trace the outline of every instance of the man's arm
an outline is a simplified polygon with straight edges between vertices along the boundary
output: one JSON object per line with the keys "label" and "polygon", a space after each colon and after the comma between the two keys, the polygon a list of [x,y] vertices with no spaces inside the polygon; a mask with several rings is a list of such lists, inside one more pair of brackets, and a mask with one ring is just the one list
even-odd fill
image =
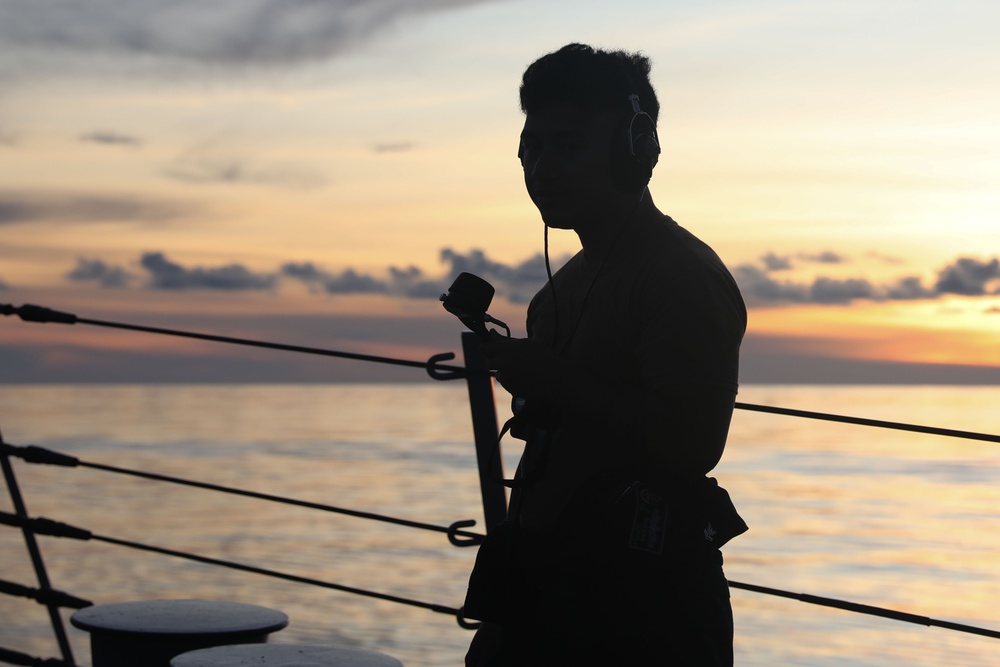
{"label": "man's arm", "polygon": [[550,348],[532,339],[507,339],[499,337],[483,347],[491,368],[498,370],[497,380],[512,394],[530,400],[543,401],[556,407],[564,417],[582,424],[618,424],[627,441],[640,443],[652,461],[664,472],[703,476],[716,466],[722,455],[735,402],[735,393],[722,387],[690,384],[671,385],[654,392],[611,386],[554,354]]}

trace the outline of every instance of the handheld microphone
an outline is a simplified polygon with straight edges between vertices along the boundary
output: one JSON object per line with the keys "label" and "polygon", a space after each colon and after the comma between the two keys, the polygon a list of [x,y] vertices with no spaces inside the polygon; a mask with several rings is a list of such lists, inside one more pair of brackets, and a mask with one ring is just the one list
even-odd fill
{"label": "handheld microphone", "polygon": [[509,330],[508,326],[485,313],[492,301],[496,290],[488,282],[470,273],[462,272],[456,278],[447,292],[440,295],[440,300],[446,310],[454,315],[482,340],[487,343],[491,338],[485,326],[486,322],[494,322]]}

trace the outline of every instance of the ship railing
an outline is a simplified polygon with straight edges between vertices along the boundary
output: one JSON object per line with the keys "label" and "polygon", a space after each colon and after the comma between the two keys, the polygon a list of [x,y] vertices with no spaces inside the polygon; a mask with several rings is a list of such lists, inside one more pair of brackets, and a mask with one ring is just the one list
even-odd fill
{"label": "ship railing", "polygon": [[[38,582],[38,588],[0,580],[0,594],[30,598],[46,607],[62,658],[38,658],[0,646],[0,663],[52,667],[72,667],[76,665],[60,610],[85,608],[93,603],[56,589],[50,582],[36,535],[103,542],[145,552],[150,552],[280,579],[292,583],[323,588],[425,609],[454,617],[461,628],[474,629],[479,624],[465,620],[461,607],[433,603],[245,564],[94,533],[89,530],[44,517],[30,517],[15,474],[12,457],[29,464],[52,465],[68,468],[81,467],[266,501],[441,533],[456,547],[478,546],[485,535],[467,530],[475,525],[475,520],[458,520],[447,526],[438,525],[161,474],[82,460],[67,454],[32,445],[21,446],[4,442],[0,433],[0,461],[15,513],[0,512],[0,524],[21,530]],[[0,315],[19,315],[23,321],[87,324],[264,348],[412,367],[424,370],[437,381],[465,379],[468,389],[486,531],[504,520],[506,513],[506,493],[497,476],[502,477],[502,460],[492,379],[474,333],[462,333],[463,366],[445,364],[456,357],[452,352],[439,354],[424,362],[197,333],[81,318],[71,314],[31,305],[17,307],[0,304]],[[790,591],[729,580],[731,588],[915,624],[1000,639],[1000,631],[857,602]],[[999,435],[736,402],[737,409],[791,417],[843,423],[988,442],[1000,443]]]}

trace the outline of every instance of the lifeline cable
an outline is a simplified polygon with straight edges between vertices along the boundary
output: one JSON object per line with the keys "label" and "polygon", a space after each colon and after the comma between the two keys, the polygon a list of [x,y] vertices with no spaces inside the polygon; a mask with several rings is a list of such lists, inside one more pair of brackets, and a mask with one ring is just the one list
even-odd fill
{"label": "lifeline cable", "polygon": [[55,465],[65,467],[83,467],[203,489],[340,514],[414,528],[446,533],[451,537],[460,536],[474,540],[481,541],[485,536],[456,529],[459,525],[465,526],[474,525],[474,521],[462,521],[447,527],[391,517],[374,513],[347,509],[325,504],[295,499],[160,474],[84,461],[76,457],[33,445],[25,446],[18,446],[7,443],[0,443],[0,452],[20,458],[29,463]]}
{"label": "lifeline cable", "polygon": [[[17,315],[23,320],[29,322],[55,322],[69,324],[80,323],[152,333],[164,334],[218,342],[305,353],[413,367],[433,371],[445,371],[458,374],[471,375],[475,374],[492,375],[489,371],[479,371],[462,367],[444,365],[439,363],[397,359],[377,356],[237,338],[80,318],[75,315],[29,304],[18,307],[7,304],[0,304],[0,315]],[[1000,443],[1000,436],[960,430],[931,427],[881,420],[858,418],[833,414],[735,402],[735,408],[743,410],[899,430],[996,443]]]}
{"label": "lifeline cable", "polygon": [[49,588],[32,588],[4,580],[0,580],[0,594],[31,599],[45,606],[52,606],[76,609],[80,609],[94,605],[91,601],[76,597],[60,591]]}
{"label": "lifeline cable", "polygon": [[[27,520],[28,514],[27,508],[20,490],[13,467],[5,450],[0,450],[0,463],[13,506],[17,514],[13,515]],[[31,560],[36,577],[40,586],[44,589],[52,589],[42,554],[32,531],[22,528],[23,538]],[[62,618],[57,607],[53,603],[46,606],[50,620],[63,660],[71,664],[75,662],[71,645]],[[0,445],[4,445],[2,434],[0,432]]]}
{"label": "lifeline cable", "polygon": [[421,608],[448,615],[461,619],[460,609],[377,592],[244,564],[155,546],[93,533],[88,530],[42,517],[26,518],[0,511],[0,524],[19,527],[37,534],[88,541],[92,540],[160,554],[251,573],[260,574],[289,581],[311,585]]}
{"label": "lifeline cable", "polygon": [[8,316],[17,314],[24,322],[75,324],[83,324],[196,339],[223,343],[303,353],[425,369],[433,368],[454,373],[467,374],[473,372],[462,367],[437,364],[421,361],[400,359],[380,356],[277,343],[194,332],[137,325],[78,317],[74,314],[54,310],[46,307],[28,304],[17,307],[10,304],[0,304],[0,314]]}
{"label": "lifeline cable", "polygon": [[69,662],[54,658],[36,658],[24,653],[0,647],[0,662],[4,662],[10,664],[31,667],[77,667],[75,662]]}
{"label": "lifeline cable", "polygon": [[730,587],[764,594],[792,599],[802,602],[840,609],[857,613],[877,616],[889,619],[929,626],[934,626],[956,631],[980,635],[1000,640],[1000,631],[992,630],[969,625],[934,619],[925,616],[864,604],[806,594],[794,593],[778,589],[732,581],[728,581]]}
{"label": "lifeline cable", "polygon": [[738,402],[734,405],[737,409],[820,420],[913,432],[989,442],[1000,443],[1000,435],[985,434],[967,431],[924,426],[879,420],[784,408],[749,404]]}
{"label": "lifeline cable", "polygon": [[[0,511],[0,524],[18,526],[40,534],[84,540],[93,540],[229,568],[317,586],[427,609],[435,612],[454,616],[462,623],[461,610],[454,608],[366,590],[237,563],[94,534],[87,530],[45,518],[24,518]],[[888,619],[936,627],[993,638],[1000,639],[1000,631],[930,618],[925,616],[864,604],[806,594],[795,593],[779,589],[730,581],[731,587],[869,615],[879,616]]]}

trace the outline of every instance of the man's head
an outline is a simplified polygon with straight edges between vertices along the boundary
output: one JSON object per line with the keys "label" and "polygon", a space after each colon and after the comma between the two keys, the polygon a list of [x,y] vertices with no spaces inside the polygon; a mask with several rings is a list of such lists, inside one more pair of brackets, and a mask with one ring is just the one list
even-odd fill
{"label": "man's head", "polygon": [[[571,218],[589,211],[595,215],[614,214],[622,202],[633,202],[644,190],[659,149],[655,139],[655,123],[660,108],[649,79],[650,63],[646,56],[619,51],[604,51],[580,44],[570,44],[535,61],[525,70],[520,89],[520,105],[526,116],[520,151],[528,190],[547,223],[559,227],[572,227],[575,223]],[[576,213],[570,210],[571,203],[581,210]]]}
{"label": "man's head", "polygon": [[640,53],[629,53],[621,50],[611,51],[597,50],[584,44],[570,44],[537,60],[524,71],[519,93],[521,110],[526,114],[533,113],[548,105],[568,104],[587,111],[604,111],[624,117],[632,116],[632,106],[628,99],[630,95],[638,95],[642,110],[656,122],[658,118],[659,104],[649,78],[651,64],[648,58]]}

